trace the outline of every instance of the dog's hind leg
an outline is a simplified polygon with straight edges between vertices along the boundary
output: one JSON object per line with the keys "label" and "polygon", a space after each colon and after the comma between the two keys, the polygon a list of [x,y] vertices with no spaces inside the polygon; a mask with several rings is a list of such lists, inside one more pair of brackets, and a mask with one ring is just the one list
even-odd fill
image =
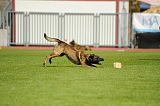
{"label": "dog's hind leg", "polygon": [[[49,59],[49,63],[51,64],[52,63],[52,59],[54,57],[52,57],[50,58]],[[64,56],[65,54],[66,53],[62,53],[58,56]]]}
{"label": "dog's hind leg", "polygon": [[52,63],[51,59],[53,58],[49,58],[49,63],[51,64]]}
{"label": "dog's hind leg", "polygon": [[46,68],[46,63],[49,58],[49,62],[51,62],[51,58],[53,58],[59,56],[59,54],[52,53],[52,55],[51,53],[48,57],[47,55],[43,63],[43,64]]}

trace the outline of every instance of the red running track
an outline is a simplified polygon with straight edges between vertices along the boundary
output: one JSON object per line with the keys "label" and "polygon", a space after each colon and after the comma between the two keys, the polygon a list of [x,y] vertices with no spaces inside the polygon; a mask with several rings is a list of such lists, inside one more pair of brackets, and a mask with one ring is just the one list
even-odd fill
{"label": "red running track", "polygon": [[[121,51],[119,52],[128,51],[136,51],[151,52],[160,52],[160,49],[138,49],[140,48],[137,49],[133,48],[135,49],[129,48],[112,48],[102,47],[104,48],[100,47],[93,47],[92,50],[95,51]],[[52,47],[48,47],[34,46],[10,46],[6,47],[0,47],[2,49],[24,49],[39,50],[51,50],[54,48]]]}

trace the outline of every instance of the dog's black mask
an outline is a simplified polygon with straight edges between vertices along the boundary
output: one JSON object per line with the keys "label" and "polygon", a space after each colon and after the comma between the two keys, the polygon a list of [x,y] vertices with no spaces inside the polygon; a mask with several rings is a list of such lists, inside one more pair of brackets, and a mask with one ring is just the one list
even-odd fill
{"label": "dog's black mask", "polygon": [[99,57],[100,56],[97,56],[93,54],[94,55],[90,55],[88,59],[89,63],[94,64],[95,64],[101,65],[102,64],[98,62],[103,61],[104,61],[104,59]]}

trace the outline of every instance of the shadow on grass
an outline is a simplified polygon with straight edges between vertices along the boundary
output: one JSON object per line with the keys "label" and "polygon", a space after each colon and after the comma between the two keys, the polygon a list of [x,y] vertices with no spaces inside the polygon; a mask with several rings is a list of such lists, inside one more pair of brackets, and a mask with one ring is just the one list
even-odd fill
{"label": "shadow on grass", "polygon": [[138,60],[147,61],[160,61],[160,59],[140,59]]}
{"label": "shadow on grass", "polygon": [[45,66],[47,67],[42,66],[40,67],[49,68],[59,68],[57,67],[61,68],[59,67],[63,68],[67,67],[65,68],[81,68],[94,69],[104,69],[106,67],[99,67],[101,66],[97,67],[99,66],[95,67],[87,67],[79,65],[74,65],[76,66],[69,65],[71,66],[67,65],[60,66],[56,65],[58,66]]}
{"label": "shadow on grass", "polygon": [[46,66],[49,67],[80,67],[78,66],[67,66],[63,65],[65,66]]}
{"label": "shadow on grass", "polygon": [[[63,65],[65,66],[46,66],[48,68],[59,67],[81,67],[79,66],[67,66]],[[41,66],[41,67],[45,67],[45,66]]]}

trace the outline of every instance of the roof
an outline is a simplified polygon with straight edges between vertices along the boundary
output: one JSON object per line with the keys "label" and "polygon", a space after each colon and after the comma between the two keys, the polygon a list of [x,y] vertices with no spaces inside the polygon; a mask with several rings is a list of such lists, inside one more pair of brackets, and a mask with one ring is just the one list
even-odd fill
{"label": "roof", "polygon": [[154,6],[160,6],[160,0],[138,0],[140,1]]}
{"label": "roof", "polygon": [[160,13],[160,6],[156,6],[154,7],[153,7],[143,12],[146,13]]}

